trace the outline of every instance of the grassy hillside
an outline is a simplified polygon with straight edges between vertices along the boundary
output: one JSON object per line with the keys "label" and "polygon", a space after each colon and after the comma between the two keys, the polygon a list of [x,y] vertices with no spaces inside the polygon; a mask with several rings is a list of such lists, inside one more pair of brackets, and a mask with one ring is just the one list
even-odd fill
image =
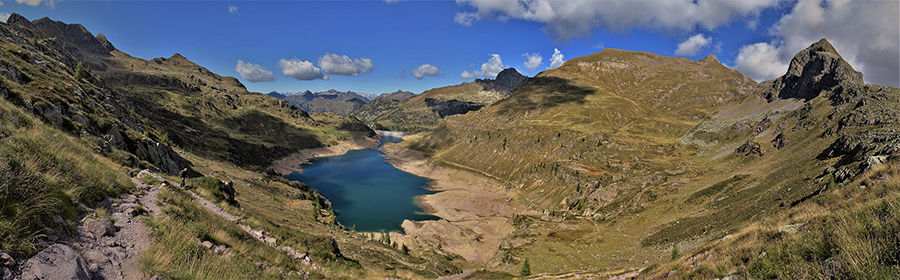
{"label": "grassy hillside", "polygon": [[148,61],[132,57],[120,51],[114,51],[104,61],[110,65],[109,70],[98,73],[112,88],[137,105],[139,114],[146,117],[150,125],[159,128],[167,140],[186,150],[218,159],[234,162],[246,167],[264,168],[273,160],[287,155],[293,150],[333,145],[342,140],[355,139],[372,135],[371,131],[354,119],[331,115],[319,115],[313,119],[308,113],[285,101],[262,94],[249,92],[235,78],[219,76],[177,54],[169,58],[158,58]]}
{"label": "grassy hillside", "polygon": [[[804,204],[830,190],[828,182],[842,183],[896,155],[896,117],[900,93],[897,89],[863,84],[826,40],[797,55],[807,65],[793,65],[786,77],[759,85],[719,63],[713,56],[697,61],[663,57],[647,53],[611,50],[567,61],[561,68],[548,70],[524,82],[508,97],[477,112],[446,118],[430,135],[410,146],[432,152],[434,161],[476,170],[502,181],[519,192],[518,204],[534,210],[515,218],[516,231],[508,237],[495,260],[500,269],[514,273],[527,258],[533,272],[634,270],[654,264],[666,263],[674,247],[686,251],[734,233],[750,225]],[[807,98],[774,94],[799,91],[797,85],[818,91]]]}
{"label": "grassy hillside", "polygon": [[354,111],[351,115],[362,116],[364,120],[372,118],[364,116],[376,116],[373,121],[385,129],[395,131],[423,131],[432,129],[440,122],[443,117],[440,113],[441,105],[446,106],[447,102],[454,101],[462,103],[469,107],[480,107],[497,101],[503,96],[501,91],[486,90],[485,86],[479,82],[467,82],[462,84],[432,89],[405,100],[397,102],[390,101],[384,102],[378,106],[366,106]]}
{"label": "grassy hillside", "polygon": [[[159,198],[164,215],[146,221],[154,230],[154,245],[141,256],[141,270],[149,275],[159,274],[168,279],[183,278],[240,279],[253,278],[304,278],[296,273],[300,268],[315,277],[333,278],[398,277],[433,277],[457,271],[464,262],[457,257],[423,249],[407,252],[361,233],[353,232],[336,224],[329,202],[313,188],[264,172],[271,161],[299,149],[331,145],[346,139],[358,139],[373,135],[371,129],[355,119],[325,113],[312,115],[282,100],[248,91],[233,77],[221,77],[179,55],[147,61],[130,56],[112,47],[99,49],[79,44],[63,32],[52,37],[34,25],[67,27],[65,23],[43,20],[32,22],[14,13],[7,23],[0,23],[0,134],[0,188],[0,250],[22,260],[55,241],[67,243],[82,217],[107,213],[101,200],[133,189],[129,176],[144,168],[162,173],[165,180],[178,181],[170,175],[189,165],[197,178],[187,180],[194,191],[243,219],[242,223],[276,238],[281,246],[288,246],[311,257],[316,266],[301,263],[251,237],[234,222],[227,222],[196,204],[184,190],[161,188]],[[223,200],[215,184],[220,180],[234,181],[238,196],[234,206]],[[200,240],[226,246],[234,255],[217,254],[200,246]],[[94,36],[82,28],[83,34],[76,34],[79,40],[87,41]]]}
{"label": "grassy hillside", "polygon": [[[125,169],[108,158],[96,154],[90,149],[97,146],[92,139],[78,139],[44,124],[39,120],[4,100],[0,100],[0,174],[0,202],[0,250],[19,258],[31,255],[49,245],[40,241],[47,241],[49,236],[65,237],[75,229],[71,220],[85,214],[79,212],[79,205],[96,206],[103,197],[133,189]],[[70,221],[62,224],[54,223],[54,215]]]}

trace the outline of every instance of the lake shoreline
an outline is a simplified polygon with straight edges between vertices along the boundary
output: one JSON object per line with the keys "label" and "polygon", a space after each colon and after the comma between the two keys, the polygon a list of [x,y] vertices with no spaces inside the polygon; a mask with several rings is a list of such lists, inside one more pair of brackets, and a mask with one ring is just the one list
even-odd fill
{"label": "lake shoreline", "polygon": [[[378,137],[360,140],[344,141],[334,146],[302,150],[274,162],[271,169],[283,176],[302,171],[302,166],[314,158],[341,155],[351,150],[376,149],[384,154],[387,163],[400,170],[433,181],[424,188],[436,193],[413,197],[414,203],[422,209],[422,214],[435,216],[441,219],[420,221],[404,220],[401,226],[405,233],[391,232],[391,241],[406,245],[411,249],[429,247],[459,255],[471,262],[487,264],[493,260],[504,238],[515,230],[512,219],[518,208],[514,203],[515,191],[504,186],[495,179],[473,171],[438,165],[433,162],[431,158],[422,152],[391,143],[380,144]],[[404,139],[408,138],[414,135],[403,135]]]}
{"label": "lake shoreline", "polygon": [[515,190],[508,189],[494,179],[471,171],[437,165],[424,153],[394,144],[386,144],[377,149],[386,155],[388,163],[403,171],[433,180],[426,188],[437,193],[415,197],[416,202],[420,204],[425,214],[437,216],[442,219],[435,221],[415,221],[405,220],[402,226],[407,234],[392,234],[392,239],[405,244],[436,247],[439,243],[442,250],[457,254],[474,263],[487,263],[492,260],[504,238],[514,231],[512,220],[517,208],[514,202]]}
{"label": "lake shoreline", "polygon": [[366,139],[342,141],[336,145],[324,147],[300,150],[286,157],[277,160],[272,163],[271,167],[273,171],[282,176],[286,176],[295,172],[302,172],[302,165],[309,163],[311,159],[319,157],[335,156],[344,154],[351,150],[374,149],[380,144],[378,138],[368,138]]}

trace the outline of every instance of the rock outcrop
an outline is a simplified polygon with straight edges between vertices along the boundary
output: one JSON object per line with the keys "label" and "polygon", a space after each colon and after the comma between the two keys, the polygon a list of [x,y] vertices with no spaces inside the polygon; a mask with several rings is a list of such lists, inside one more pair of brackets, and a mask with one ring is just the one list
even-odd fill
{"label": "rock outcrop", "polygon": [[[48,36],[61,39],[65,42],[70,44],[74,47],[78,47],[83,50],[98,54],[104,54],[109,55],[111,44],[105,40],[105,36],[102,37],[107,44],[105,45],[89,31],[80,24],[67,24],[60,21],[54,21],[46,17],[31,22],[34,27]],[[67,51],[73,51],[67,48]],[[72,53],[77,55],[77,52]]]}
{"label": "rock outcrop", "polygon": [[24,280],[41,279],[67,279],[88,280],[93,278],[88,268],[85,259],[69,246],[61,244],[54,244],[40,252],[23,264],[20,277],[18,279]]}
{"label": "rock outcrop", "polygon": [[478,79],[474,82],[482,84],[485,91],[495,91],[500,92],[502,96],[508,96],[516,86],[526,79],[527,79],[527,76],[522,75],[514,68],[507,68],[500,72],[495,79]]}
{"label": "rock outcrop", "polygon": [[827,40],[823,38],[794,56],[785,75],[775,80],[773,86],[775,91],[767,98],[798,98],[808,100],[814,98],[824,91],[840,84],[857,83],[863,83],[863,74],[853,69],[851,65],[841,57],[833,46]]}

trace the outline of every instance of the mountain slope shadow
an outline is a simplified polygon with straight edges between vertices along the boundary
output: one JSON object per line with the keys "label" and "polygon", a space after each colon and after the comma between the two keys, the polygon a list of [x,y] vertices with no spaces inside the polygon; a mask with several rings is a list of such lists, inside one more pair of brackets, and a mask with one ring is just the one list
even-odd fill
{"label": "mountain slope shadow", "polygon": [[499,106],[498,111],[499,114],[505,114],[516,109],[516,111],[548,108],[557,106],[563,104],[583,104],[586,96],[595,94],[596,90],[575,85],[569,80],[556,77],[535,77],[527,79],[518,85],[511,95],[506,99],[497,102],[495,106]]}

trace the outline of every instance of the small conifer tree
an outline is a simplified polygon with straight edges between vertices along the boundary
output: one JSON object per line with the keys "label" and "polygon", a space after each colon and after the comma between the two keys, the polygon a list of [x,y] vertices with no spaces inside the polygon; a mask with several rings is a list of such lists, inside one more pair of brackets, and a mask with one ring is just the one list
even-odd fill
{"label": "small conifer tree", "polygon": [[520,276],[525,277],[525,276],[529,276],[531,275],[530,264],[527,258],[526,258],[523,264],[520,272]]}

